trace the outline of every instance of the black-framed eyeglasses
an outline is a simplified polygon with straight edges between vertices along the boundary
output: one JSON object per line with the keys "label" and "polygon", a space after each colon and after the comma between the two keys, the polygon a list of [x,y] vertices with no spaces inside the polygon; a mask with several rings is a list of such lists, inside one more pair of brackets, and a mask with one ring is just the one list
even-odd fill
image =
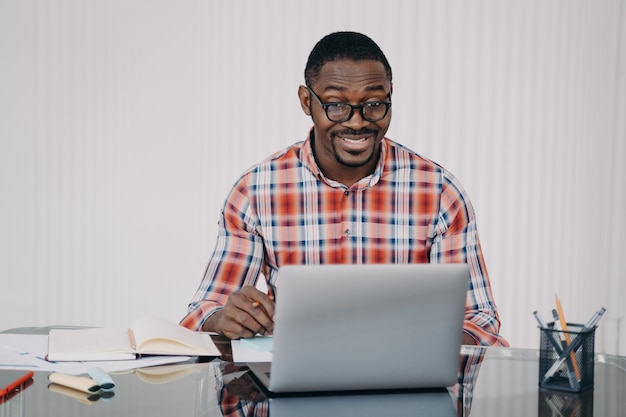
{"label": "black-framed eyeglasses", "polygon": [[323,102],[317,94],[313,91],[311,87],[307,85],[307,88],[316,99],[324,110],[328,119],[333,122],[340,123],[350,120],[353,116],[354,110],[359,110],[362,118],[367,121],[372,122],[376,122],[382,120],[387,114],[391,105],[391,101],[373,101],[358,105],[353,105],[348,103],[334,102],[327,103]]}

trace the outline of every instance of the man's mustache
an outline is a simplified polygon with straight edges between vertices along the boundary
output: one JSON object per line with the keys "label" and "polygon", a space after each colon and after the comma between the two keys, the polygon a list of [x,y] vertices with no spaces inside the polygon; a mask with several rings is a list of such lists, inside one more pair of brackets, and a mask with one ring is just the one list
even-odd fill
{"label": "man's mustache", "polygon": [[375,135],[379,132],[377,130],[366,128],[365,128],[358,130],[348,129],[344,129],[337,131],[332,132],[332,137],[347,135],[355,136],[364,135]]}

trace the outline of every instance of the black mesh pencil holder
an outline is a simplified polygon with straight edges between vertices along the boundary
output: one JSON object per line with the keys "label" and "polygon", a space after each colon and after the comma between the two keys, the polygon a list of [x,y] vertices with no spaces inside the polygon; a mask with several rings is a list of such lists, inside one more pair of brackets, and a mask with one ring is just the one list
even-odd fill
{"label": "black mesh pencil holder", "polygon": [[[539,386],[546,389],[570,392],[581,392],[594,387],[594,360],[595,328],[585,329],[583,325],[567,323],[568,331],[556,329],[553,322],[548,324],[546,328],[541,328],[539,367]],[[569,335],[569,342],[566,341]]]}

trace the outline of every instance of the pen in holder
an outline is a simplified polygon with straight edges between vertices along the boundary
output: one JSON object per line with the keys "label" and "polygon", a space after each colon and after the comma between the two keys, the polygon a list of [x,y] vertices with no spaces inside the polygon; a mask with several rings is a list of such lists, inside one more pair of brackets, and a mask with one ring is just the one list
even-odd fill
{"label": "pen in holder", "polygon": [[[570,392],[581,392],[594,387],[594,362],[595,326],[590,328],[577,324],[567,324],[568,331],[562,330],[555,326],[555,322],[551,322],[544,327],[540,327],[541,334],[540,341],[539,376],[539,387],[549,389]],[[565,341],[569,339],[569,344]]]}

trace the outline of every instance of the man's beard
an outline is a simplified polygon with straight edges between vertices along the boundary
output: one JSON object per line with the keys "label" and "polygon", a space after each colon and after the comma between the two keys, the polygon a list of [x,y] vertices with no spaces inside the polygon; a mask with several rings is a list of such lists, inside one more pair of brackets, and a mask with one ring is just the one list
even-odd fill
{"label": "man's beard", "polygon": [[[354,162],[349,162],[342,158],[337,149],[336,145],[336,140],[343,140],[341,139],[337,139],[338,136],[347,135],[351,135],[358,136],[356,135],[371,134],[374,138],[377,137],[378,131],[369,129],[362,129],[358,131],[352,130],[345,130],[330,133],[331,145],[333,150],[333,154],[337,162],[345,166],[355,168],[361,167],[366,165],[371,162],[374,158],[379,147],[379,146],[373,148],[366,160]],[[347,152],[357,156],[361,153],[353,153],[348,151]]]}

